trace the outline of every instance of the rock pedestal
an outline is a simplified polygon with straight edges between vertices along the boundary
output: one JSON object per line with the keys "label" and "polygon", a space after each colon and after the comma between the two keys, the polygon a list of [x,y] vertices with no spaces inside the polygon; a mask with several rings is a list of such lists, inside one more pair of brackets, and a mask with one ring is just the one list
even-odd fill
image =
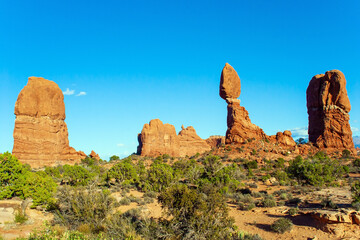
{"label": "rock pedestal", "polygon": [[16,114],[14,133],[14,144],[12,153],[23,163],[29,164],[33,168],[66,163],[71,164],[78,162],[87,155],[82,152],[78,152],[73,148],[69,146],[67,127],[65,121],[65,109],[63,93],[56,83],[42,78],[34,77],[30,77],[27,84],[20,93],[15,105],[15,116]]}
{"label": "rock pedestal", "polygon": [[308,129],[309,137],[309,141],[313,143],[320,148],[329,148],[353,150],[354,146],[351,128],[349,122],[349,112],[351,108],[350,102],[346,90],[346,80],[342,72],[337,70],[333,70],[325,73],[314,76],[311,80],[307,89],[307,106],[309,118],[309,124]]}

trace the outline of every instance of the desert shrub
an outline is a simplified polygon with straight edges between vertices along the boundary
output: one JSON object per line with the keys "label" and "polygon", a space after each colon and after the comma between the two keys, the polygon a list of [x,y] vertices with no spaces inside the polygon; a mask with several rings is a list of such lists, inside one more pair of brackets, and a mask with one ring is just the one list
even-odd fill
{"label": "desert shrub", "polygon": [[356,211],[360,211],[360,202],[353,202],[352,205],[352,209],[353,207]]}
{"label": "desert shrub", "polygon": [[255,183],[251,183],[247,184],[250,188],[258,188],[258,185]]}
{"label": "desert shrub", "polygon": [[275,200],[271,198],[267,197],[266,197],[262,200],[261,205],[264,207],[276,207],[277,205]]}
{"label": "desert shrub", "polygon": [[150,190],[158,192],[167,187],[174,181],[174,170],[169,165],[162,163],[158,161],[155,161],[155,162],[151,164],[150,168],[147,173],[148,173],[147,181],[146,190]]}
{"label": "desert shrub", "polygon": [[[21,240],[51,240],[92,240],[92,238],[88,237],[82,233],[81,233],[77,231],[59,231],[54,227],[50,226],[47,222],[44,228],[40,231],[35,231],[31,233],[29,237],[25,238],[21,238]],[[95,239],[102,240],[106,240],[100,236],[99,237]]]}
{"label": "desert shrub", "polygon": [[116,155],[114,155],[110,157],[109,160],[111,161],[120,160],[120,157]]}
{"label": "desert shrub", "polygon": [[25,180],[29,173],[30,169],[19,162],[17,158],[8,152],[4,152],[6,153],[0,155],[0,199],[9,198],[16,196],[24,197],[22,190],[25,184]]}
{"label": "desert shrub", "polygon": [[351,156],[351,152],[348,150],[346,149],[342,151],[342,157],[345,158],[349,158]]}
{"label": "desert shrub", "polygon": [[58,167],[53,167],[45,166],[45,173],[49,176],[53,177],[55,179],[61,179],[61,173],[60,168],[62,171],[62,168]]}
{"label": "desert shrub", "polygon": [[299,209],[297,208],[290,208],[287,213],[292,216],[296,215],[298,213]]}
{"label": "desert shrub", "polygon": [[315,186],[329,185],[335,183],[333,182],[344,175],[344,170],[341,164],[336,160],[330,160],[327,156],[323,156],[322,152],[318,152],[313,159],[303,159],[299,156],[290,162],[289,166],[286,170],[290,177],[296,178],[299,183],[312,185]]}
{"label": "desert shrub", "polygon": [[131,201],[132,200],[128,197],[124,197],[120,199],[119,202],[120,205],[130,205]]}
{"label": "desert shrub", "polygon": [[257,234],[250,234],[246,232],[242,231],[239,231],[234,234],[233,234],[231,239],[234,240],[262,240],[262,238]]}
{"label": "desert shrub", "polygon": [[144,193],[143,197],[156,198],[157,197],[157,193],[152,191],[147,191],[149,192]]}
{"label": "desert shrub", "polygon": [[30,172],[29,166],[21,164],[16,157],[7,152],[0,155],[0,199],[9,198],[17,196],[23,199],[28,198],[32,198],[33,202],[32,206],[36,206],[44,204],[47,204],[53,200],[52,198],[57,186],[53,179],[51,177],[47,176],[45,172]]}
{"label": "desert shrub", "polygon": [[139,176],[134,166],[131,161],[131,157],[130,157],[123,160],[111,167],[107,173],[107,178],[113,178],[118,182],[124,184],[137,184],[139,181]]}
{"label": "desert shrub", "polygon": [[291,231],[291,230],[293,226],[293,222],[292,224],[291,220],[285,218],[281,218],[277,220],[271,225],[271,229],[275,232],[280,233],[285,233],[287,231]]}
{"label": "desert shrub", "polygon": [[278,158],[275,162],[274,167],[277,168],[281,168],[281,169],[285,167],[285,160],[282,158]]}
{"label": "desert shrub", "polygon": [[174,218],[168,221],[169,225],[170,231],[175,239],[230,239],[230,234],[234,232],[233,226],[234,220],[228,217],[228,210],[225,200],[222,195],[215,191],[207,194],[200,193],[195,190],[190,189],[185,185],[175,184],[159,195],[158,199],[166,213]]}
{"label": "desert shrub", "polygon": [[257,169],[258,168],[258,164],[256,160],[252,160],[254,161],[250,161],[245,164],[245,167],[248,169]]}
{"label": "desert shrub", "polygon": [[353,183],[351,187],[352,194],[353,200],[353,202],[358,203],[360,202],[360,181],[357,181]]}
{"label": "desert shrub", "polygon": [[62,167],[64,172],[63,172],[62,176],[65,182],[66,182],[73,186],[84,186],[86,185],[93,179],[94,175],[90,173],[87,169],[82,166],[78,165],[75,165],[71,166],[66,164]]}
{"label": "desert shrub", "polygon": [[57,185],[51,177],[46,175],[47,174],[41,174],[44,172],[31,172],[27,174],[27,175],[23,189],[22,188],[24,198],[31,198],[33,199],[32,206],[45,205],[49,204],[54,202],[55,200],[53,197],[56,191]]}
{"label": "desert shrub", "polygon": [[56,195],[57,199],[57,206],[54,212],[54,219],[55,223],[59,223],[64,225],[73,230],[77,229],[81,225],[87,224],[91,232],[97,233],[105,230],[105,221],[107,218],[113,211],[116,202],[114,198],[110,196],[110,191],[97,189],[92,185],[85,187],[77,187],[77,188],[66,186],[60,187]]}
{"label": "desert shrub", "polygon": [[146,239],[158,239],[155,235],[151,236],[150,230],[153,225],[157,225],[155,221],[146,217],[139,209],[132,209],[122,214],[122,213],[117,212],[111,216],[113,217],[106,219],[106,233],[107,239],[142,239],[141,235]]}
{"label": "desert shrub", "polygon": [[299,204],[303,201],[299,198],[290,198],[289,201],[288,199],[286,203],[289,205],[292,205],[299,206]]}
{"label": "desert shrub", "polygon": [[28,218],[23,211],[19,210],[17,210],[16,212],[15,210],[14,217],[14,222],[17,223],[21,224],[25,223],[28,219]]}
{"label": "desert shrub", "polygon": [[353,166],[358,167],[360,167],[360,159],[358,158],[353,161]]}
{"label": "desert shrub", "polygon": [[320,204],[322,207],[323,208],[337,209],[338,208],[337,204],[335,204],[330,198],[326,198],[322,200]]}
{"label": "desert shrub", "polygon": [[281,194],[280,194],[279,198],[282,200],[286,200],[288,197],[287,193],[283,193]]}

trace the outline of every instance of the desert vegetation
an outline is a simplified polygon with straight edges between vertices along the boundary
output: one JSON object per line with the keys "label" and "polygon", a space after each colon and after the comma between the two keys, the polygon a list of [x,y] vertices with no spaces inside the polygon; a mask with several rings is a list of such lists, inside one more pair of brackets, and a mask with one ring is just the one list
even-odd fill
{"label": "desert vegetation", "polygon": [[[54,218],[41,230],[35,231],[26,239],[120,239],[174,239],[262,239],[259,235],[244,232],[237,228],[233,219],[229,214],[229,209],[235,208],[240,211],[248,211],[264,208],[288,207],[287,214],[290,218],[280,218],[269,225],[269,230],[281,234],[291,230],[293,226],[291,218],[298,215],[301,210],[312,204],[311,200],[302,198],[303,194],[315,191],[325,187],[342,186],[350,186],[352,193],[352,207],[358,210],[360,203],[360,183],[349,177],[349,172],[357,172],[359,159],[349,156],[345,158],[331,158],[321,151],[306,158],[299,156],[288,162],[281,158],[273,160],[230,159],[226,155],[218,156],[208,153],[177,159],[164,154],[155,158],[132,155],[121,160],[114,157],[108,162],[87,157],[77,165],[63,165],[35,170],[26,165],[21,164],[12,154],[6,153],[0,155],[0,183],[1,187],[0,198],[5,199],[16,197],[23,199],[32,199],[31,207],[53,214]],[[142,207],[155,202],[159,204],[162,212],[160,217],[153,217]],[[318,199],[319,209],[336,209],[338,205],[329,199]],[[17,224],[26,224],[28,218],[20,211],[14,215]],[[258,190],[259,184],[273,186],[279,189],[270,193],[266,190]],[[122,206],[131,206],[132,203],[140,206],[124,211],[118,210]],[[129,191],[142,192],[142,197],[132,196]]]}

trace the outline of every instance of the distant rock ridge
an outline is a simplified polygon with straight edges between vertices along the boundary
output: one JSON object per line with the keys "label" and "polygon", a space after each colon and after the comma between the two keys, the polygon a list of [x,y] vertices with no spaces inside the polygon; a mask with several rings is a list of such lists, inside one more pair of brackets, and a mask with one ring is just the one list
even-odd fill
{"label": "distant rock ridge", "polygon": [[204,140],[199,137],[196,133],[195,129],[191,126],[185,128],[182,125],[182,129],[177,136],[174,125],[168,124],[163,124],[161,120],[157,119],[152,119],[149,123],[144,125],[142,130],[138,137],[138,141],[139,143],[137,151],[139,155],[146,156],[151,156],[155,157],[160,155],[167,154],[174,157],[179,157],[192,156],[198,153],[202,153],[211,150],[211,146]]}
{"label": "distant rock ridge", "polygon": [[232,66],[226,63],[222,71],[220,79],[219,95],[226,101],[228,105],[227,108],[228,112],[227,117],[227,125],[226,138],[225,140],[226,144],[241,143],[245,143],[249,139],[265,140],[265,139],[274,141],[284,146],[288,146],[292,147],[297,145],[292,138],[290,131],[285,131],[284,133],[278,132],[276,136],[267,136],[261,128],[251,122],[248,111],[244,107],[240,106],[240,100],[236,98],[240,97],[241,90],[241,86],[240,79],[237,73]]}
{"label": "distant rock ridge", "polygon": [[69,146],[68,133],[67,126],[65,122],[65,106],[63,93],[56,83],[39,77],[30,77],[27,84],[22,90],[18,96],[15,106],[15,113],[16,117],[14,131],[13,135],[14,139],[14,144],[12,153],[23,163],[28,164],[34,168],[59,164],[73,164],[78,162],[82,159],[86,157],[86,154],[80,151],[78,152],[73,148]]}
{"label": "distant rock ridge", "polygon": [[349,122],[349,114],[351,107],[346,88],[346,80],[344,74],[338,70],[327,71],[325,74],[320,74],[313,77],[310,82],[306,92],[307,100],[307,106],[309,118],[309,124],[308,129],[309,137],[309,141],[313,143],[320,148],[346,149],[354,151],[354,145],[351,128]]}

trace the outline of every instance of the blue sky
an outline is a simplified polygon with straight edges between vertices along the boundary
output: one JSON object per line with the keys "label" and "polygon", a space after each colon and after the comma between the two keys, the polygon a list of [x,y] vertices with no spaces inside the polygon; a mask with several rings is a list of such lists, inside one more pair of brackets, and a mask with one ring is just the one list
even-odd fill
{"label": "blue sky", "polygon": [[360,85],[360,1],[256,1],[66,1],[24,1],[0,0],[0,109],[2,114],[0,120],[0,152],[11,151],[13,143],[14,107],[18,94],[25,85],[29,76],[39,76],[55,81],[64,92],[74,91],[72,95],[65,95],[65,102],[70,145],[87,153],[93,149],[105,159],[114,154],[124,156],[136,151],[137,136],[144,124],[155,118],[174,125],[179,132],[182,124],[194,126],[199,136],[206,138],[212,135],[224,135],[226,131],[226,103],[218,95],[220,73],[226,62],[230,63],[239,74],[242,86],[241,103],[249,112],[252,122],[260,126],[269,135],[288,129],[300,129],[294,132],[294,139],[302,134],[307,125],[306,88],[312,76],[333,69],[341,69],[347,80],[347,89],[352,106],[350,123],[356,135],[360,135],[360,99],[359,95]]}

